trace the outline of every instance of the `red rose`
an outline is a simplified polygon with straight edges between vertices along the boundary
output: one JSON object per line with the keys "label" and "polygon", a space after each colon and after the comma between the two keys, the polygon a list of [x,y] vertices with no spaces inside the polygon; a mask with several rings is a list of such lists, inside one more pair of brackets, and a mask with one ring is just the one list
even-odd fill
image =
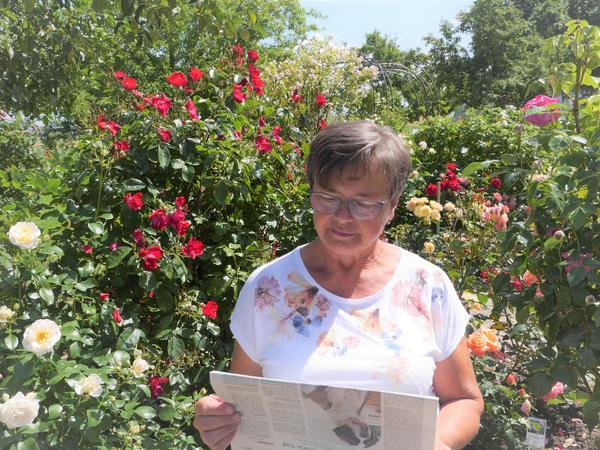
{"label": "red rose", "polygon": [[122,140],[114,143],[114,147],[116,151],[114,152],[114,156],[117,158],[121,158],[126,156],[126,154],[130,149],[130,144],[126,141]]}
{"label": "red rose", "polygon": [[234,138],[237,140],[241,140],[241,131],[239,130],[234,130],[233,135],[234,133]]}
{"label": "red rose", "polygon": [[191,224],[191,222],[184,220],[177,222],[173,227],[177,234],[181,236],[185,236],[189,227]]}
{"label": "red rose", "polygon": [[257,149],[260,153],[269,153],[273,150],[271,144],[266,136],[260,135],[256,137],[255,144],[255,145]]}
{"label": "red rose", "polygon": [[112,121],[104,121],[104,117],[103,115],[99,115],[97,119],[97,124],[98,128],[102,130],[108,131],[113,135],[111,136],[115,137],[121,127],[121,126]]}
{"label": "red rose", "polygon": [[278,126],[275,126],[272,131],[273,138],[275,142],[277,145],[281,145],[282,141],[281,137],[279,135],[282,130],[282,128]]}
{"label": "red rose", "polygon": [[99,299],[105,301],[109,299],[110,298],[110,294],[105,292],[101,292],[99,295]]}
{"label": "red rose", "polygon": [[497,177],[495,177],[490,180],[490,183],[494,188],[499,189],[501,188],[501,180]]}
{"label": "red rose", "polygon": [[160,96],[156,96],[149,100],[151,105],[160,113],[163,118],[166,117],[167,113],[172,106],[171,98],[170,100],[163,92]]}
{"label": "red rose", "polygon": [[192,99],[188,99],[185,104],[185,107],[187,110],[191,119],[196,121],[200,120],[200,116],[198,115],[196,107]]}
{"label": "red rose", "polygon": [[121,326],[123,322],[123,319],[120,314],[119,309],[115,307],[112,314],[112,317],[115,323],[119,326]]}
{"label": "red rose", "polygon": [[256,50],[252,49],[247,52],[247,58],[250,63],[254,63],[258,61],[259,60],[259,56]]}
{"label": "red rose", "polygon": [[122,81],[123,79],[127,77],[127,76],[124,72],[120,71],[118,71],[113,73],[114,78],[118,81]]}
{"label": "red rose", "polygon": [[143,232],[141,229],[137,229],[133,231],[132,235],[135,242],[138,247],[142,247],[144,245],[145,241],[145,237]]}
{"label": "red rose", "polygon": [[291,96],[290,95],[290,100],[294,103],[298,103],[302,101],[303,99],[303,97],[298,93],[298,89],[294,89],[294,90]]}
{"label": "red rose", "polygon": [[82,245],[81,248],[83,252],[87,254],[91,254],[93,253],[93,249],[91,245]]}
{"label": "red rose", "polygon": [[120,246],[118,242],[113,242],[109,244],[108,247],[110,251],[116,251]]}
{"label": "red rose", "polygon": [[184,210],[178,208],[173,212],[168,215],[168,225],[169,225],[174,227],[178,222],[185,220],[185,218],[186,214]]}
{"label": "red rose", "polygon": [[244,49],[242,45],[238,43],[233,45],[233,54],[235,58],[241,58],[244,54]]}
{"label": "red rose", "polygon": [[318,107],[321,108],[327,104],[327,101],[325,96],[321,94],[318,94],[316,97],[316,102]]}
{"label": "red rose", "polygon": [[156,270],[158,267],[158,262],[163,255],[163,252],[160,246],[156,245],[147,248],[143,248],[138,252],[139,256],[143,258],[143,266],[145,270],[150,271]]}
{"label": "red rose", "polygon": [[432,197],[432,198],[437,196],[438,190],[437,185],[433,183],[431,183],[426,187],[425,192],[425,193],[428,197]]}
{"label": "red rose", "polygon": [[196,67],[192,66],[189,74],[190,78],[194,81],[198,81],[202,79],[205,73]]}
{"label": "red rose", "polygon": [[447,163],[446,166],[447,169],[451,171],[457,170],[456,169],[456,165],[453,163]]}
{"label": "red rose", "polygon": [[133,195],[131,193],[127,193],[124,197],[124,201],[129,209],[133,211],[139,211],[144,207],[143,194],[139,192]]}
{"label": "red rose", "polygon": [[194,259],[197,257],[202,255],[204,249],[204,245],[201,241],[191,237],[187,245],[181,247],[182,253],[186,256]]}
{"label": "red rose", "polygon": [[186,201],[185,197],[181,196],[177,196],[179,197],[176,197],[175,202],[176,206],[180,207],[180,208],[185,206],[186,202]]}
{"label": "red rose", "polygon": [[218,304],[214,301],[210,300],[212,301],[209,301],[205,304],[201,306],[202,313],[207,317],[214,320],[217,316],[218,308]]}
{"label": "red rose", "polygon": [[149,216],[151,223],[152,228],[159,230],[164,230],[167,226],[168,222],[167,217],[163,209],[155,209]]}
{"label": "red rose", "polygon": [[266,122],[264,116],[260,116],[258,122],[258,127],[261,128],[266,126]]}
{"label": "red rose", "polygon": [[158,131],[160,138],[163,142],[169,142],[171,139],[171,131],[166,129],[159,128]]}
{"label": "red rose", "polygon": [[148,385],[151,391],[151,394],[154,399],[158,399],[159,397],[164,391],[163,385],[168,383],[169,381],[167,377],[162,377],[155,375],[150,377],[148,381]]}
{"label": "red rose", "polygon": [[188,81],[186,75],[181,72],[173,72],[172,74],[166,77],[166,79],[169,83],[175,87],[182,87],[187,85]]}
{"label": "red rose", "polygon": [[325,129],[327,126],[327,121],[325,119],[321,119],[319,122],[319,128],[321,129]]}
{"label": "red rose", "polygon": [[121,80],[121,84],[124,89],[128,90],[132,90],[136,88],[137,84],[135,79],[131,77],[126,77]]}
{"label": "red rose", "polygon": [[247,97],[247,94],[243,93],[242,90],[243,86],[240,84],[234,83],[233,90],[233,98],[235,102],[240,103],[244,103]]}

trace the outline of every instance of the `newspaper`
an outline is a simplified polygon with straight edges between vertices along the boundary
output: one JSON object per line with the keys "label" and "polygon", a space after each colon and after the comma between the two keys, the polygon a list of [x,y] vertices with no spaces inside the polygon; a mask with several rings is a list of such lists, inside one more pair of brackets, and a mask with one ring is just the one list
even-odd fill
{"label": "newspaper", "polygon": [[225,401],[233,404],[242,417],[240,427],[231,444],[231,450],[289,449],[304,450],[340,450],[355,447],[376,450],[433,450],[435,443],[435,430],[438,407],[438,397],[432,397],[372,391],[298,383],[212,371],[210,375],[211,384],[216,393]]}

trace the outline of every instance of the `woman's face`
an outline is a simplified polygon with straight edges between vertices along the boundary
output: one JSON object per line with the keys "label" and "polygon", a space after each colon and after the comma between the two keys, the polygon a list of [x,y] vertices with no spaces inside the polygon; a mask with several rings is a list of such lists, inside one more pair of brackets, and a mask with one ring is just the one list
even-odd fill
{"label": "woman's face", "polygon": [[314,210],[313,219],[314,225],[320,240],[327,250],[334,255],[367,255],[374,250],[375,245],[388,221],[393,217],[398,202],[389,199],[390,191],[388,180],[378,171],[373,169],[362,172],[348,171],[344,172],[332,180],[329,187],[324,187],[315,182],[312,191],[323,192],[336,197],[342,201],[361,200],[387,201],[383,206],[379,215],[371,220],[358,220],[353,217],[348,208],[348,204],[342,204],[335,214],[325,215]]}

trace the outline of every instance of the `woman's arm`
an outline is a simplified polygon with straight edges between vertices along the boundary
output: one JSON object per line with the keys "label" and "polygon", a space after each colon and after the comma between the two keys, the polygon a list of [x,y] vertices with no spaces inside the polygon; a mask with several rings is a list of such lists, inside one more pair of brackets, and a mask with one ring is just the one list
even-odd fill
{"label": "woman's arm", "polygon": [[[204,443],[208,445],[210,449],[217,450],[224,450],[230,443],[238,429],[240,421],[240,416],[231,404],[224,402],[221,398],[216,395],[209,395],[198,400],[195,405],[195,415],[194,426],[197,428]],[[234,347],[230,372],[240,374],[254,376],[262,376],[262,368],[250,358],[239,345],[236,340]]]}
{"label": "woman's arm", "polygon": [[466,342],[463,338],[453,353],[446,359],[436,363],[436,368],[433,379],[433,388],[440,401],[440,409],[438,417],[436,437],[436,450],[459,449],[465,446],[479,431],[480,417],[483,411],[483,399],[476,380]]}

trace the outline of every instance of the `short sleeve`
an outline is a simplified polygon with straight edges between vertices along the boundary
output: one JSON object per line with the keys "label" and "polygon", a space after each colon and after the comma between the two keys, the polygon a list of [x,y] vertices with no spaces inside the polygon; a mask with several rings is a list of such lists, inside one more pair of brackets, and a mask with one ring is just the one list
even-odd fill
{"label": "short sleeve", "polygon": [[441,285],[433,289],[441,289],[441,294],[439,300],[434,303],[432,312],[435,319],[436,326],[434,328],[435,337],[440,353],[436,358],[437,362],[446,359],[454,352],[460,341],[465,335],[465,331],[470,317],[459,298],[454,287],[447,275],[444,272],[441,278]]}
{"label": "short sleeve", "polygon": [[259,364],[259,359],[257,345],[257,336],[255,322],[254,291],[254,278],[252,275],[244,285],[240,293],[230,320],[230,328],[234,337],[244,351],[255,363]]}

